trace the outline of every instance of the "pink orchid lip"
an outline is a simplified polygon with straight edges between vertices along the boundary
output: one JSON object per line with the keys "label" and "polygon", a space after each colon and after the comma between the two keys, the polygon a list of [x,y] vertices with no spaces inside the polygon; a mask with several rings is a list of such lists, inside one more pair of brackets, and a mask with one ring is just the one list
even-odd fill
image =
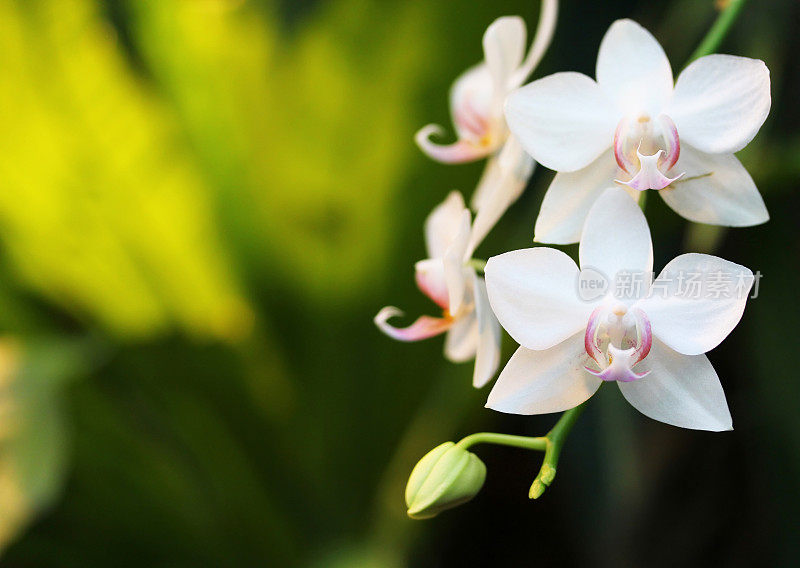
{"label": "pink orchid lip", "polygon": [[[682,177],[684,172],[675,177],[669,177],[663,172],[668,172],[677,162],[680,155],[680,139],[674,122],[666,114],[660,114],[657,119],[665,142],[666,150],[657,150],[654,154],[646,155],[641,153],[642,144],[651,148],[653,141],[653,136],[650,129],[648,116],[643,117],[636,123],[648,125],[645,129],[634,130],[630,119],[626,117],[621,119],[615,131],[613,143],[615,159],[620,169],[633,177],[629,181],[615,180],[617,182],[638,191],[650,189],[660,190],[665,188]],[[633,151],[631,147],[632,137],[640,134],[635,152],[636,160],[631,159]]]}
{"label": "pink orchid lip", "polygon": [[388,336],[400,341],[410,342],[423,340],[440,334],[448,330],[454,324],[454,319],[448,315],[444,317],[440,318],[425,315],[421,316],[409,326],[404,328],[395,327],[389,324],[388,320],[396,316],[403,316],[404,312],[392,306],[387,306],[380,310],[378,314],[374,317],[374,322],[379,329]]}
{"label": "pink orchid lip", "polygon": [[443,131],[439,126],[431,124],[419,130],[415,136],[415,141],[422,151],[431,158],[442,163],[453,164],[464,163],[481,159],[491,154],[494,149],[492,145],[475,142],[462,138],[453,143],[446,145],[440,145],[429,140],[431,135],[442,135]]}
{"label": "pink orchid lip", "polygon": [[629,382],[638,380],[648,375],[650,371],[640,373],[634,372],[633,367],[643,360],[650,352],[652,345],[652,332],[649,320],[644,312],[638,308],[633,310],[637,335],[637,342],[636,346],[625,349],[618,348],[610,343],[607,348],[608,354],[607,362],[598,344],[597,336],[604,318],[608,316],[609,312],[608,308],[599,307],[591,313],[585,336],[585,348],[588,355],[602,368],[598,371],[585,366],[587,371],[604,381],[612,381]]}

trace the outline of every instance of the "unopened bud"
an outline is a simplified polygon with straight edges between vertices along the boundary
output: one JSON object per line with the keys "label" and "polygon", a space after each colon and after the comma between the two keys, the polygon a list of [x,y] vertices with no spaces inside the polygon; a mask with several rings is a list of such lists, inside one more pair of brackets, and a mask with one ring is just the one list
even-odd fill
{"label": "unopened bud", "polygon": [[407,484],[405,496],[408,516],[415,519],[422,519],[434,517],[441,511],[455,507],[472,499],[482,488],[486,475],[486,467],[476,455],[458,446],[452,442],[447,442],[438,446],[426,454],[417,464],[412,471]]}

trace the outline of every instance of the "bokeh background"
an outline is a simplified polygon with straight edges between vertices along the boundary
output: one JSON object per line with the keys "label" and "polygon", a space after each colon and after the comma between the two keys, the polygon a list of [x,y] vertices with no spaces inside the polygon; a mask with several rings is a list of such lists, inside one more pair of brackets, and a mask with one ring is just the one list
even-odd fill
{"label": "bokeh background", "polygon": [[[402,492],[410,468],[430,447],[481,429],[540,436],[556,418],[504,416],[482,408],[487,392],[470,388],[471,367],[443,361],[440,338],[413,345],[395,343],[375,330],[370,318],[386,303],[403,307],[410,314],[435,312],[413,284],[413,262],[423,257],[422,221],[453,187],[471,193],[482,165],[447,167],[428,161],[413,145],[413,132],[430,121],[449,125],[446,91],[457,74],[481,58],[480,37],[498,15],[521,14],[533,28],[539,9],[536,1],[451,2],[444,0],[0,0],[0,565],[11,567],[147,567],[281,566],[341,567],[797,565],[800,554],[800,382],[797,369],[800,137],[800,4],[792,0],[750,1],[720,51],[764,59],[772,72],[773,111],[755,141],[740,156],[761,188],[773,220],[761,227],[728,231],[689,225],[654,198],[648,204],[658,267],[687,247],[716,253],[762,272],[761,291],[730,338],[710,354],[726,389],[737,430],[721,434],[692,432],[653,422],[636,413],[611,389],[601,390],[569,437],[554,485],[535,503],[525,497],[541,456],[509,448],[478,447],[490,471],[485,488],[473,502],[424,523],[406,519]],[[655,33],[678,70],[714,19],[714,3],[696,0],[579,2],[564,1],[554,43],[534,77],[565,69],[593,73],[597,47],[609,23],[632,16]],[[477,252],[483,257],[531,245],[533,222],[552,173],[539,167],[527,191]]]}

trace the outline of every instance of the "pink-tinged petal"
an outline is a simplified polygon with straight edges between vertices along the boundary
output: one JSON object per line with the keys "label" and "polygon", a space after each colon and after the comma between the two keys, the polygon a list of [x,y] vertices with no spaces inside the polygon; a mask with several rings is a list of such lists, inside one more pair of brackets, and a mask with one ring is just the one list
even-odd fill
{"label": "pink-tinged petal", "polygon": [[541,350],[554,346],[576,333],[584,330],[593,306],[581,300],[578,294],[578,268],[572,259],[563,252],[551,248],[539,247],[514,251],[490,258],[485,268],[487,288],[492,308],[501,324],[516,341],[529,349]]}
{"label": "pink-tinged petal", "polygon": [[448,330],[453,326],[453,322],[452,318],[439,318],[428,316],[421,316],[412,324],[405,328],[398,328],[391,325],[387,321],[393,317],[405,315],[402,311],[395,307],[388,306],[381,309],[374,319],[374,323],[382,332],[396,340],[409,342],[423,340],[440,334]]}
{"label": "pink-tinged petal", "polygon": [[582,269],[591,268],[598,271],[606,277],[607,281],[613,283],[619,278],[636,278],[640,284],[638,292],[642,295],[646,293],[650,282],[653,263],[652,243],[648,224],[644,215],[637,204],[626,191],[618,187],[612,187],[607,189],[596,201],[589,212],[583,229],[579,250],[580,264]]}
{"label": "pink-tinged petal", "polygon": [[458,315],[465,298],[467,285],[467,279],[471,270],[465,266],[467,248],[470,236],[470,212],[465,209],[462,213],[458,231],[453,241],[446,252],[443,259],[445,283],[446,283],[449,302],[448,311],[455,316]]}
{"label": "pink-tinged petal", "polygon": [[662,133],[666,144],[665,161],[663,165],[664,171],[669,171],[677,162],[680,156],[681,148],[680,140],[676,126],[672,119],[663,113],[656,120],[661,127]]}
{"label": "pink-tinged petal", "polygon": [[598,331],[602,322],[602,318],[607,314],[603,306],[598,306],[590,315],[584,337],[584,343],[586,354],[599,365],[604,365],[605,361],[602,353],[597,344],[597,337]]}
{"label": "pink-tinged petal", "polygon": [[698,355],[713,349],[731,332],[741,319],[749,292],[754,280],[753,274],[748,268],[711,255],[689,253],[677,257],[668,263],[652,285],[650,296],[637,302],[636,307],[644,311],[651,323],[654,336],[674,350],[687,355]]}
{"label": "pink-tinged petal", "polygon": [[686,356],[676,352],[664,344],[656,340],[649,356],[640,364],[650,370],[650,374],[642,379],[631,382],[619,382],[618,385],[624,397],[637,409],[650,418],[679,427],[712,431],[732,430],[732,420],[721,384],[714,369],[705,355]]}
{"label": "pink-tinged petal", "polygon": [[670,64],[662,48],[655,38],[644,28],[632,20],[626,19],[614,22],[606,33],[599,48],[596,72],[597,82],[605,93],[624,113],[633,112],[644,112],[654,115],[658,115],[672,94],[673,80]]}
{"label": "pink-tinged petal", "polygon": [[435,143],[430,140],[431,135],[441,136],[444,132],[440,126],[432,124],[419,130],[415,136],[415,141],[423,152],[431,158],[442,163],[452,164],[465,163],[481,159],[491,154],[494,149],[491,145],[472,141],[462,138],[451,144],[441,145]]}
{"label": "pink-tinged petal", "polygon": [[478,343],[473,376],[473,387],[480,388],[488,383],[497,371],[500,363],[501,347],[501,339],[500,324],[491,309],[485,282],[473,273],[473,285],[475,304],[475,313],[478,324]]}
{"label": "pink-tinged petal", "polygon": [[610,363],[605,369],[598,371],[586,366],[585,370],[604,381],[610,381],[629,382],[638,380],[648,375],[651,371],[646,371],[638,373],[633,370],[633,366],[638,362],[636,348],[631,348],[622,350],[617,348],[613,345],[608,345]]}
{"label": "pink-tinged petal", "polygon": [[526,44],[526,30],[524,21],[518,16],[505,16],[497,19],[487,28],[482,40],[485,61],[493,79],[496,92],[504,96],[512,75],[522,62]]}
{"label": "pink-tinged petal", "polygon": [[576,171],[588,165],[612,144],[614,130],[621,116],[595,82],[587,76],[572,72],[561,72],[539,79],[511,93],[506,100],[505,113],[509,128],[529,154],[542,165],[560,172]]}
{"label": "pink-tinged petal", "polygon": [[757,225],[769,221],[769,214],[762,198],[752,178],[736,157],[732,154],[705,154],[685,144],[684,149],[675,168],[676,171],[685,171],[685,176],[659,193],[666,203],[681,216],[695,222],[726,226],[741,227]]}
{"label": "pink-tinged petal", "polygon": [[477,318],[473,312],[471,312],[454,319],[452,327],[449,329],[445,338],[444,352],[446,358],[452,362],[459,363],[471,360],[475,358],[479,340],[479,331]]}
{"label": "pink-tinged petal", "polygon": [[491,74],[486,63],[481,63],[467,70],[456,80],[450,92],[450,108],[453,122],[459,139],[478,140],[486,134],[491,122],[502,115],[493,106],[495,102],[495,90]]}
{"label": "pink-tinged petal", "polygon": [[588,166],[575,172],[556,174],[545,195],[534,229],[534,241],[550,244],[569,244],[579,242],[587,214],[596,200],[613,182],[617,169],[612,153],[608,150]]}
{"label": "pink-tinged petal", "polygon": [[738,152],[753,139],[768,115],[771,104],[769,71],[763,61],[729,55],[714,54],[699,59],[690,64],[678,77],[673,98],[664,112],[674,120],[682,140],[702,151],[714,154]]}
{"label": "pink-tinged petal", "polygon": [[616,179],[614,181],[627,186],[637,191],[644,191],[650,189],[660,190],[668,186],[675,181],[683,177],[684,173],[679,174],[673,178],[666,177],[659,169],[659,163],[662,159],[663,149],[652,155],[643,155],[637,150],[637,157],[641,166],[639,170],[630,181],[623,181]]}
{"label": "pink-tinged petal", "polygon": [[451,191],[443,202],[435,207],[426,219],[424,227],[426,245],[429,258],[434,259],[443,257],[457,236],[461,228],[464,212],[466,208],[463,197],[459,191]]}
{"label": "pink-tinged petal", "polygon": [[613,145],[615,159],[619,167],[624,171],[632,174],[636,169],[636,165],[630,157],[634,149],[629,147],[632,137],[627,135],[630,119],[624,118],[620,120],[614,134]]}
{"label": "pink-tinged petal", "polygon": [[511,358],[501,373],[487,400],[486,407],[505,413],[530,415],[565,411],[578,405],[590,398],[603,382],[585,371],[584,367],[588,360],[583,344],[583,333],[579,332],[547,350],[536,351],[520,347]]}
{"label": "pink-tinged petal", "polygon": [[420,261],[415,264],[415,278],[418,288],[444,310],[449,309],[449,298],[444,273],[444,264],[442,259],[438,258],[433,258]]}

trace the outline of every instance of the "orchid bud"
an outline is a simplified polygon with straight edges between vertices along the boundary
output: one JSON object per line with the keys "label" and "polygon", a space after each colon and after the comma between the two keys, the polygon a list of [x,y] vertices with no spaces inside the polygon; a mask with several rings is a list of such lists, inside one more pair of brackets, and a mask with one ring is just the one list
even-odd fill
{"label": "orchid bud", "polygon": [[415,519],[430,518],[447,509],[455,507],[472,499],[482,488],[486,475],[486,467],[476,455],[451,442],[445,442],[427,453],[417,464],[412,471],[407,484],[405,496],[408,516]]}

